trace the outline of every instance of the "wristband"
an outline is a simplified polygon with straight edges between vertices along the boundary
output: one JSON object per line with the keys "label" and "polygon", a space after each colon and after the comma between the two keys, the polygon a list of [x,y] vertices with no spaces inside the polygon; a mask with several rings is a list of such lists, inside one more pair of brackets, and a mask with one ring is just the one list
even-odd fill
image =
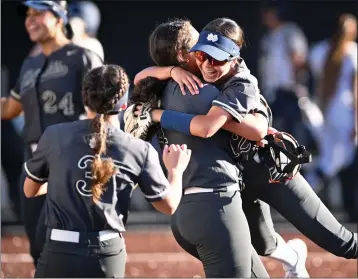
{"label": "wristband", "polygon": [[174,111],[166,110],[162,113],[160,125],[161,123],[162,128],[170,130],[174,130],[181,133],[188,135],[192,135],[190,133],[190,123],[192,119],[195,115],[178,112]]}

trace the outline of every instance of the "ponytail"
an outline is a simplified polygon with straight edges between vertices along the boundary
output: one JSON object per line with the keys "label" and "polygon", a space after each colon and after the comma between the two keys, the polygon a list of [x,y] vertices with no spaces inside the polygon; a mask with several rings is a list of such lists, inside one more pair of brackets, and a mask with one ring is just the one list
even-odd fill
{"label": "ponytail", "polygon": [[106,146],[107,132],[105,128],[104,115],[100,114],[95,117],[92,122],[92,131],[94,135],[95,142],[94,147],[95,157],[93,161],[91,170],[92,174],[92,186],[91,188],[94,202],[97,202],[100,198],[104,191],[106,183],[108,182],[115,172],[114,163],[111,158],[102,158],[102,155],[106,155]]}
{"label": "ponytail", "polygon": [[82,83],[82,95],[84,105],[97,114],[91,123],[90,146],[94,151],[94,157],[91,168],[92,180],[92,184],[91,189],[94,202],[98,202],[106,189],[106,185],[111,178],[118,171],[115,166],[112,158],[106,156],[107,142],[107,136],[108,132],[105,123],[111,115],[119,112],[119,105],[121,105],[121,98],[125,95],[128,90],[129,84],[128,77],[123,68],[117,65],[103,65],[103,66],[95,68],[88,72],[85,76]]}

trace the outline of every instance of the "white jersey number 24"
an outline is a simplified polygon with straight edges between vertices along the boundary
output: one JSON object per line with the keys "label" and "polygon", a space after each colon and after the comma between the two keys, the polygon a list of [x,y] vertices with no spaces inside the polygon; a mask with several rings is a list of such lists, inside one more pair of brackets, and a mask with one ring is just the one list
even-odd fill
{"label": "white jersey number 24", "polygon": [[53,91],[47,90],[42,93],[42,99],[44,102],[43,109],[45,113],[52,114],[56,113],[58,110],[62,110],[64,115],[69,116],[74,115],[74,111],[73,96],[72,92],[67,92],[60,100],[57,105],[57,97],[56,95]]}

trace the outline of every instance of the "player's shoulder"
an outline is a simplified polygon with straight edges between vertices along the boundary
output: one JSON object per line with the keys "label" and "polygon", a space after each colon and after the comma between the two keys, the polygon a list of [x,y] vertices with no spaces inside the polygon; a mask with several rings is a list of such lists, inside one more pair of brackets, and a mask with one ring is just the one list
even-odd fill
{"label": "player's shoulder", "polygon": [[101,43],[98,39],[90,37],[87,37],[89,38],[74,41],[74,45],[75,44],[83,48],[91,51],[98,55],[101,60],[104,61],[104,51],[103,47]]}
{"label": "player's shoulder", "polygon": [[124,158],[127,158],[129,161],[136,162],[139,164],[143,164],[147,158],[148,154],[150,150],[155,151],[154,147],[150,143],[140,139],[134,137],[130,134],[117,129],[114,135],[115,138],[112,138],[111,143],[116,142],[117,147],[120,151],[124,153]]}
{"label": "player's shoulder", "polygon": [[98,61],[99,63],[103,63],[103,61],[99,55],[93,51],[89,49],[83,47],[79,45],[73,44],[75,43],[71,43],[66,46],[65,53],[66,56],[71,56],[75,59],[77,58],[83,61],[83,62],[86,66],[89,62],[94,61]]}
{"label": "player's shoulder", "polygon": [[134,151],[137,149],[144,150],[148,149],[149,143],[143,140],[136,138],[130,134],[125,132],[121,130],[116,130],[115,135],[121,138],[121,144],[129,147],[127,148],[133,151]]}
{"label": "player's shoulder", "polygon": [[348,52],[349,56],[356,60],[357,58],[357,48],[358,50],[357,43],[353,41],[351,42],[349,42],[348,47]]}
{"label": "player's shoulder", "polygon": [[285,23],[282,27],[282,31],[286,33],[286,32],[289,33],[302,33],[302,30],[300,26],[296,23],[292,21]]}
{"label": "player's shoulder", "polygon": [[32,68],[38,64],[39,63],[45,60],[43,53],[39,53],[39,54],[31,56],[27,56],[24,60],[21,67],[23,69],[28,68]]}
{"label": "player's shoulder", "polygon": [[249,96],[256,96],[260,93],[258,87],[257,83],[257,79],[252,75],[251,75],[249,71],[240,71],[229,80],[225,83],[225,84],[222,89],[222,92],[228,92],[226,93],[232,92],[236,94],[239,93],[243,93]]}
{"label": "player's shoulder", "polygon": [[64,122],[55,124],[47,127],[45,131],[50,134],[69,135],[74,130],[84,125],[84,121],[80,120],[76,121],[70,122]]}

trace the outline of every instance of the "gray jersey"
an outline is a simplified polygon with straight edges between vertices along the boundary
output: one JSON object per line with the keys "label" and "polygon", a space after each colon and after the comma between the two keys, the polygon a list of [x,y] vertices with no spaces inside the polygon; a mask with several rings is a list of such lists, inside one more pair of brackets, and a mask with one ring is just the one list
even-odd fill
{"label": "gray jersey", "polygon": [[[235,164],[233,157],[229,148],[229,140],[232,134],[223,130],[218,132],[212,138],[204,139],[199,137],[189,136],[178,132],[164,129],[164,132],[170,144],[187,144],[192,151],[191,159],[187,168],[183,176],[183,188],[196,186],[197,187],[212,188],[232,185],[239,181],[239,171]],[[213,85],[206,85],[200,89],[200,94],[193,96],[189,93],[183,96],[178,85],[175,81],[171,80],[167,84],[162,96],[162,105],[164,109],[178,111],[193,114],[205,114],[209,111],[212,101],[218,97],[220,93]]]}
{"label": "gray jersey", "polygon": [[27,58],[23,64],[15,87],[11,92],[11,96],[22,103],[23,108],[25,115],[25,124],[23,134],[25,142],[30,143],[37,143],[44,130],[51,125],[64,122],[70,122],[78,119],[81,114],[85,113],[81,94],[82,78],[88,71],[103,64],[102,60],[93,52],[71,44],[69,44],[47,56],[40,54],[36,56]]}
{"label": "gray jersey", "polygon": [[107,151],[107,156],[111,157],[119,171],[107,184],[105,191],[97,204],[92,201],[91,186],[91,163],[94,157],[93,151],[90,147],[91,120],[81,120],[76,122],[58,124],[47,128],[39,142],[37,150],[33,153],[33,158],[26,162],[24,166],[28,177],[37,182],[48,182],[48,190],[46,206],[46,226],[50,228],[79,231],[96,231],[106,229],[113,229],[119,231],[124,231],[128,213],[129,202],[133,186],[138,183],[148,202],[159,201],[167,195],[170,186],[160,166],[158,154],[150,144],[114,128],[108,124]]}
{"label": "gray jersey", "polygon": [[[178,85],[173,80],[169,81],[163,93],[162,105],[164,109],[178,111],[193,114],[205,114],[210,110],[211,106],[218,106],[230,113],[234,120],[241,122],[244,117],[249,113],[256,112],[260,112],[266,115],[265,110],[260,101],[260,93],[258,87],[256,78],[251,75],[244,62],[240,66],[238,74],[225,83],[221,88],[221,93],[216,87],[207,84],[204,88],[200,89],[200,94],[193,96],[188,93],[184,96],[181,93]],[[238,159],[230,144],[231,137],[239,137],[229,132],[222,130],[218,131],[213,137],[206,139],[190,136],[174,131],[164,130],[165,136],[167,137],[170,144],[175,143],[179,144],[186,143],[193,152],[187,169],[184,174],[183,181],[183,187],[199,186],[200,187],[213,187],[226,186],[238,182],[240,178],[240,173],[237,167]],[[248,144],[252,147],[252,142],[242,140],[243,145]]]}
{"label": "gray jersey", "polygon": [[[218,106],[230,113],[234,119],[240,123],[247,113],[260,113],[265,116],[268,122],[269,126],[271,126],[271,112],[264,97],[260,93],[257,80],[250,72],[243,60],[239,65],[237,74],[223,84],[221,88],[222,92],[218,98],[212,102],[213,106]],[[236,134],[232,134],[230,145],[232,151],[235,158],[241,166],[252,154],[253,150],[256,145],[256,142],[248,140]]]}

